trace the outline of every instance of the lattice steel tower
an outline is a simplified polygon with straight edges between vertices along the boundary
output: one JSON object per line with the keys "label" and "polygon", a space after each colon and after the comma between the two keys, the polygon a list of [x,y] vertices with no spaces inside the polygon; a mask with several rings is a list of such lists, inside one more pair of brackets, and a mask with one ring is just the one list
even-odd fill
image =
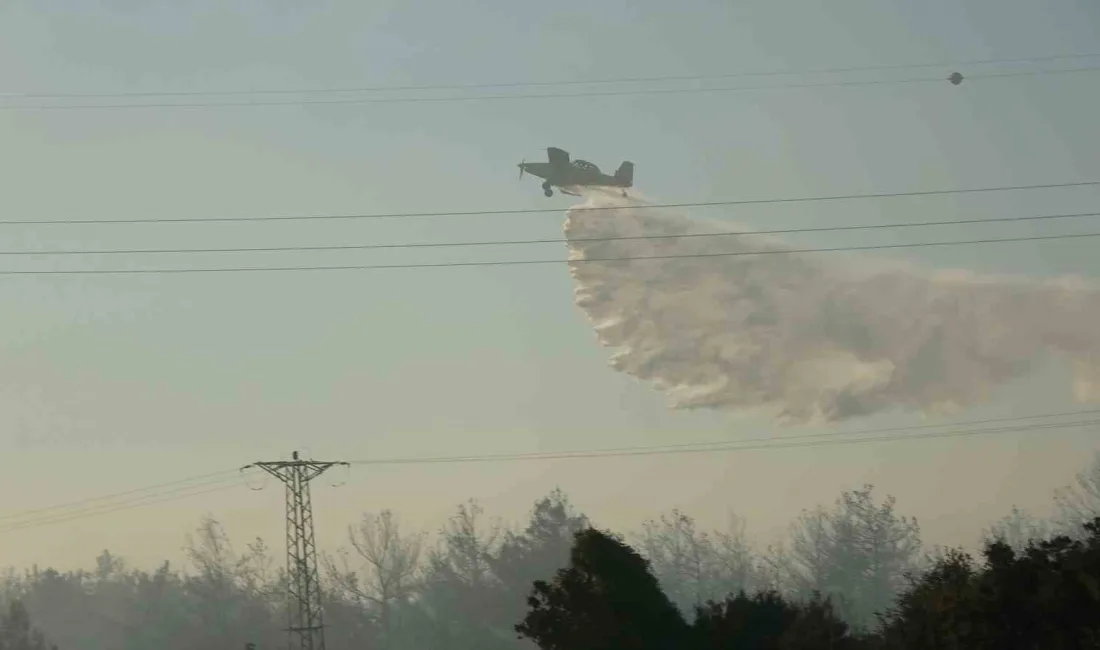
{"label": "lattice steel tower", "polygon": [[[286,524],[288,599],[288,648],[303,650],[325,650],[323,615],[317,563],[309,482],[335,465],[350,465],[342,462],[326,462],[300,459],[296,450],[291,461],[256,462],[241,469],[260,468],[283,482],[286,487]],[[299,645],[293,644],[296,637]]]}

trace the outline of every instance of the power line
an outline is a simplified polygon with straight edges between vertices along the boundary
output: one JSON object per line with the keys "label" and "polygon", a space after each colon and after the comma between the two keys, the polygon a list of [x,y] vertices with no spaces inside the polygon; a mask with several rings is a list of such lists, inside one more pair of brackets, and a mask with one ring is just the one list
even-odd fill
{"label": "power line", "polygon": [[[274,215],[243,217],[201,217],[80,220],[76,219],[40,220],[0,220],[0,226],[11,225],[157,224],[162,223],[219,223],[285,221],[450,217],[499,216],[529,214],[561,214],[563,208],[528,208],[522,209],[416,212],[298,215]],[[858,194],[725,200],[716,201],[608,206],[572,207],[567,209],[578,212],[630,209],[631,210],[714,207],[855,200],[983,193],[1045,189],[1057,189],[1100,185],[1100,181],[1078,181],[1072,182],[989,187]]]}
{"label": "power line", "polygon": [[1057,235],[975,240],[907,243],[859,246],[708,253],[586,258],[455,262],[398,264],[319,266],[223,267],[151,269],[94,269],[72,270],[2,270],[0,275],[15,276],[44,275],[117,275],[257,272],[301,272],[324,271],[381,270],[477,267],[563,264],[652,260],[689,259],[788,254],[818,253],[946,246],[1024,242],[1100,237],[1099,232]]}
{"label": "power line", "polygon": [[[753,86],[664,89],[617,90],[565,93],[528,93],[435,97],[378,97],[265,101],[261,102],[251,101],[172,103],[54,104],[0,104],[0,110],[9,111],[48,110],[84,110],[162,108],[203,108],[326,105],[368,104],[447,103],[457,102],[573,98],[654,95],[671,95],[839,87],[918,83],[943,82],[943,77],[919,77],[903,79],[859,80],[831,82]],[[1026,71],[995,73],[973,73],[967,76],[966,80],[1093,72],[1100,71],[1100,66],[1036,71]]]}
{"label": "power line", "polygon": [[10,514],[0,515],[0,521],[9,520],[52,511],[70,509],[76,506],[82,506],[96,502],[113,500],[122,497],[128,497],[138,494],[175,486],[181,486],[167,492],[170,493],[184,488],[195,487],[191,485],[182,485],[200,482],[200,485],[211,482],[209,480],[218,477],[236,473],[236,470],[224,470],[216,472],[190,477],[142,488],[133,489],[101,496],[88,498],[47,507]]}
{"label": "power line", "polygon": [[[79,519],[140,507],[148,506],[231,489],[240,486],[236,482],[226,485],[220,485],[203,490],[191,491],[183,490],[148,496],[161,498],[142,498],[122,503],[92,508],[41,519],[35,519],[0,526],[0,533],[5,533],[59,523],[63,523]],[[190,486],[190,488],[203,487],[202,485]],[[225,478],[219,483],[226,483]]]}
{"label": "power line", "polygon": [[[5,515],[2,519],[10,521],[0,525],[0,533],[76,519],[185,498],[196,495],[211,493],[236,487],[245,475],[246,467],[238,470],[226,470],[196,477],[192,477],[166,483],[30,510]],[[209,489],[195,490],[214,486]]]}
{"label": "power line", "polygon": [[763,230],[651,235],[564,238],[520,240],[498,240],[463,242],[425,242],[421,243],[305,245],[262,247],[147,249],[79,249],[57,250],[0,250],[0,256],[59,255],[176,254],[331,251],[428,248],[501,246],[644,240],[705,238],[731,236],[748,236],[824,232],[875,230],[882,229],[1036,221],[1092,217],[1098,217],[1100,213],[1070,213],[1064,214],[1013,217],[874,224]]}
{"label": "power line", "polygon": [[[810,446],[801,443],[821,444],[916,439],[926,437],[941,437],[945,434],[958,435],[971,435],[1020,431],[1036,428],[1062,428],[1100,424],[1100,419],[1060,423],[1045,423],[985,429],[957,429],[944,432],[933,432],[908,436],[881,435],[962,425],[990,424],[1100,413],[1100,408],[1070,412],[965,421],[956,423],[936,424],[791,436],[779,438],[733,441],[718,441],[656,446],[637,446],[577,451],[425,457],[404,457],[351,461],[352,465],[393,465],[515,461],[530,460],[553,460],[577,458],[620,457],[626,456],[754,450],[772,447],[789,447]],[[852,436],[865,436],[872,434],[877,437],[848,438]]]}
{"label": "power line", "polygon": [[[833,444],[850,444],[931,438],[952,437],[1066,428],[1100,425],[1100,419],[1082,421],[970,430],[957,430],[916,434],[905,436],[889,435],[848,439],[809,440],[783,444],[781,439],[770,439],[776,442],[744,444],[713,445],[709,447],[690,448],[639,449],[628,451],[606,452],[570,452],[499,456],[474,456],[426,461],[422,459],[410,459],[404,463],[398,463],[394,458],[389,464],[454,463],[533,460],[559,460],[583,458],[618,457],[688,453],[747,451],[774,448],[803,447]],[[352,464],[371,464],[371,461],[359,461]]]}
{"label": "power line", "polygon": [[[1100,420],[1087,420],[1061,423],[1057,422],[982,429],[965,428],[907,436],[882,435],[941,428],[1003,423],[1098,414],[1100,409],[1082,410],[963,421],[949,423],[917,425],[789,436],[764,440],[716,441],[671,445],[639,446],[558,452],[542,452],[488,455],[386,458],[351,461],[355,465],[392,465],[541,460],[736,451],[820,444],[842,444],[1012,432],[1033,429],[1055,429],[1100,424]],[[198,491],[192,489],[226,482],[228,478],[127,500],[122,503],[83,508],[73,512],[8,524],[0,527],[0,533],[47,525],[231,489],[236,485],[224,485]],[[8,515],[8,519],[61,509],[143,492],[196,480],[235,473],[235,469],[214,473],[126,491]],[[875,437],[852,438],[870,435]]]}
{"label": "power line", "polygon": [[[829,444],[856,444],[868,442],[889,442],[901,440],[921,440],[929,438],[955,438],[973,436],[981,436],[985,434],[1100,426],[1100,419],[1069,422],[1054,422],[1037,425],[988,429],[964,429],[948,431],[934,431],[923,433],[915,433],[910,436],[883,436],[827,440],[806,440],[789,443],[782,443],[782,439],[770,439],[774,442],[764,442],[748,444],[729,444],[697,449],[670,449],[625,451],[610,453],[586,452],[572,452],[533,454],[524,455],[516,454],[501,459],[494,456],[471,456],[446,462],[530,461],[534,460],[545,461],[556,460],[587,459],[647,455],[661,455],[679,453],[727,452],[732,451],[754,451],[766,449],[780,449],[810,447],[818,447]],[[412,460],[408,464],[422,463],[424,461]]]}
{"label": "power line", "polygon": [[264,89],[213,91],[169,91],[163,92],[147,91],[84,93],[44,93],[18,92],[0,93],[0,98],[43,99],[140,97],[189,97],[209,95],[221,96],[348,93],[449,90],[567,86],[606,84],[720,80],[740,78],[821,74],[834,74],[856,72],[1013,63],[1035,63],[1100,57],[1100,53],[990,59],[979,59],[916,64],[872,65],[808,69],[800,71],[754,71],[735,73],[608,78],[584,80],[410,85],[397,86],[393,85],[315,88],[311,89]]}

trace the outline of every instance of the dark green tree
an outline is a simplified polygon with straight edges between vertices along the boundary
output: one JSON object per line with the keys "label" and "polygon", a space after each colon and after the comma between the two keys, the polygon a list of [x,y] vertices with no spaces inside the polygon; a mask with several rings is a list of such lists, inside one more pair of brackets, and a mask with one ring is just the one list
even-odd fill
{"label": "dark green tree", "polygon": [[830,649],[839,650],[857,647],[857,641],[849,636],[849,628],[834,612],[830,602],[815,595],[806,602],[798,603],[786,600],[775,591],[763,591],[750,596],[743,592],[719,602],[710,602],[698,608],[695,621],[692,627],[692,640],[690,647],[694,650],[807,650]]}
{"label": "dark green tree", "polygon": [[560,489],[556,489],[535,503],[526,528],[520,532],[510,532],[505,535],[499,547],[486,558],[497,580],[498,602],[494,609],[499,616],[498,624],[509,630],[524,614],[533,583],[538,580],[550,579],[569,562],[571,548],[576,534],[589,526],[588,518],[576,511],[565,494]]}
{"label": "dark green tree", "polygon": [[899,597],[894,607],[879,617],[883,622],[882,633],[887,648],[936,648],[944,650],[965,650],[974,640],[975,624],[981,622],[976,618],[975,583],[978,572],[971,557],[961,550],[951,549],[943,554],[929,571],[919,576],[909,575],[910,586]]}
{"label": "dark green tree", "polygon": [[7,613],[0,613],[0,650],[46,650],[50,648],[57,650],[56,646],[48,646],[43,633],[32,625],[26,608],[20,600],[13,600],[8,604]]}
{"label": "dark green tree", "polygon": [[1065,535],[1031,542],[1021,553],[1002,541],[989,542],[984,550],[985,566],[977,570],[970,559],[960,552],[950,553],[900,597],[898,605],[883,618],[883,636],[889,647],[901,650],[935,648],[978,650],[1064,650],[1100,647],[1100,517],[1083,526],[1088,536],[1078,540]]}
{"label": "dark green tree", "polygon": [[681,646],[687,635],[688,628],[678,610],[661,590],[645,559],[614,535],[591,527],[575,534],[569,565],[558,571],[552,581],[536,581],[528,602],[530,609],[523,621],[514,628],[523,637],[533,640],[544,650],[666,650]]}

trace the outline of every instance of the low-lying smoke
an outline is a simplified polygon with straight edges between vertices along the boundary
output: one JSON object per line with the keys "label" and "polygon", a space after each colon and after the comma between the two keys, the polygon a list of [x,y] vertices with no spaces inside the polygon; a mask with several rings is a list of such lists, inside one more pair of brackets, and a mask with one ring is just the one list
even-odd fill
{"label": "low-lying smoke", "polygon": [[[896,408],[932,413],[951,412],[986,399],[997,385],[1023,374],[1044,351],[1064,355],[1073,363],[1075,396],[1082,401],[1100,400],[1100,291],[1071,280],[1044,283],[979,276],[966,272],[928,273],[905,265],[831,253],[830,257],[786,254],[572,263],[576,304],[587,314],[602,345],[618,349],[610,359],[613,368],[647,381],[666,393],[675,408],[769,409],[786,423],[833,422]],[[572,259],[708,254],[785,248],[774,240],[753,236],[584,241],[593,238],[728,232],[731,227],[697,221],[659,209],[637,209],[637,200],[594,194],[570,211],[564,227]],[[582,208],[611,206],[615,209],[586,211]]]}

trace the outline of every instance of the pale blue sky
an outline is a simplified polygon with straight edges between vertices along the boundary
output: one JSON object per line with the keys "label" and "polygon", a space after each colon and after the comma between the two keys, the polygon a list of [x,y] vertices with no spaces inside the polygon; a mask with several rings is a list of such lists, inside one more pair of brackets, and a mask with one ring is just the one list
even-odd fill
{"label": "pale blue sky", "polygon": [[[0,431],[8,452],[0,457],[0,512],[11,513],[277,457],[304,445],[317,457],[350,458],[562,450],[767,436],[767,423],[724,414],[668,412],[663,396],[605,367],[608,356],[574,304],[565,266],[338,273],[183,276],[3,277],[0,282]],[[546,202],[533,179],[517,182],[515,163],[556,144],[612,170],[624,157],[636,161],[638,188],[659,201],[674,202],[1050,183],[1100,179],[1100,73],[967,81],[705,94],[442,103],[171,109],[0,111],[0,219],[83,219],[426,211],[569,206],[560,196]],[[371,2],[54,2],[7,2],[0,6],[0,93],[165,92],[541,81],[814,69],[1100,52],[1100,7],[1087,0],[864,1],[714,2]],[[329,547],[359,510],[394,507],[415,525],[435,527],[459,499],[481,497],[494,514],[517,519],[535,498],[559,484],[596,518],[618,528],[677,505],[718,526],[729,507],[766,535],[798,512],[869,480],[898,497],[901,509],[922,519],[930,542],[964,543],[1014,503],[1039,507],[1098,447],[1094,432],[816,448],[723,455],[477,466],[356,468],[342,489],[317,488],[319,541]],[[4,227],[3,248],[235,246],[560,237],[563,214],[304,223]],[[0,535],[4,564],[82,565],[104,546],[145,562],[176,555],[183,535],[205,510],[223,518],[236,538],[281,538],[281,493],[241,490]],[[993,217],[1096,209],[1100,190],[1076,190],[699,211],[760,226]],[[1037,275],[1100,273],[1094,239],[888,253],[934,266]],[[398,251],[241,256],[240,264],[434,261],[562,255],[560,246],[503,251]],[[966,419],[1077,409],[1055,367],[1005,391]],[[802,236],[791,241],[814,246],[990,235],[991,229],[962,227],[936,231]],[[210,257],[67,260],[59,264],[216,264],[229,258]],[[1083,232],[1096,227],[1085,223],[998,226],[997,233]],[[919,418],[894,416],[849,423],[846,428],[905,425]],[[836,79],[823,76],[737,80],[743,86]],[[952,67],[847,76],[947,76]],[[47,268],[54,261],[0,260],[5,268]],[[972,65],[963,72],[1010,69]]]}

